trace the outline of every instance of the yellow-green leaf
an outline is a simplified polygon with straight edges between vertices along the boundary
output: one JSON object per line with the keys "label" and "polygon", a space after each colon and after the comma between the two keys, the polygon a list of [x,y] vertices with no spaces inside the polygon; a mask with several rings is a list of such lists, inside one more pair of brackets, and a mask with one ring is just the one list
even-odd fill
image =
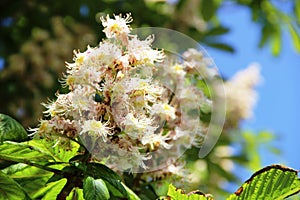
{"label": "yellow-green leaf", "polygon": [[298,174],[296,170],[279,165],[272,165],[264,168],[260,170],[255,173],[233,194],[228,197],[227,200],[261,199],[268,200],[280,200],[300,192],[300,179],[298,178]]}
{"label": "yellow-green leaf", "polygon": [[183,190],[175,188],[171,183],[169,186],[168,192],[167,194],[170,199],[171,197],[171,200],[211,200],[213,199],[211,195],[206,195],[200,192],[196,191],[197,192],[192,192],[189,194],[185,194],[183,191]]}

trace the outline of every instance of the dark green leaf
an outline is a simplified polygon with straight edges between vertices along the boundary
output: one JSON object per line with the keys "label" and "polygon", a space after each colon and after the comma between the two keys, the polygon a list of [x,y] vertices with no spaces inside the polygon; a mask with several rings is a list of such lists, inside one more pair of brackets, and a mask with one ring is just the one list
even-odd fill
{"label": "dark green leaf", "polygon": [[225,27],[219,26],[214,28],[213,28],[209,30],[205,33],[205,36],[213,36],[222,35],[229,32],[230,30],[230,29]]}
{"label": "dark green leaf", "polygon": [[215,14],[216,16],[216,12],[218,8],[218,7],[217,3],[213,0],[202,0],[201,2],[200,11],[204,20],[207,21],[209,21]]}
{"label": "dark green leaf", "polygon": [[233,194],[228,197],[227,200],[233,200],[256,199],[265,199],[280,200],[292,195],[296,194],[300,192],[300,180],[298,177],[297,171],[280,165],[272,165],[264,168],[260,170],[255,173]]}
{"label": "dark green leaf", "polygon": [[83,195],[86,200],[108,200],[110,197],[109,192],[104,181],[101,179],[95,179],[92,177],[89,176],[85,178],[83,184]]}
{"label": "dark green leaf", "polygon": [[231,53],[234,53],[234,48],[231,46],[227,44],[223,43],[214,43],[206,42],[206,43],[208,46],[213,47],[217,49],[223,50]]}
{"label": "dark green leaf", "polygon": [[47,182],[48,183],[55,182],[65,177],[61,174],[55,174],[49,178]]}
{"label": "dark green leaf", "polygon": [[102,164],[98,163],[89,163],[87,166],[87,175],[88,175],[96,179],[102,179],[110,184],[116,189],[124,196],[122,197],[128,198],[129,196],[121,181],[121,179],[119,175],[117,174],[112,170],[106,166]]}
{"label": "dark green leaf", "polygon": [[300,1],[295,1],[294,7],[294,11],[296,18],[298,24],[300,24]]}
{"label": "dark green leaf", "polygon": [[17,164],[17,162],[14,162],[0,159],[0,170],[10,166],[14,164]]}
{"label": "dark green leaf", "polygon": [[[140,188],[141,192],[139,194],[140,198],[144,200],[148,200],[157,199],[158,197],[158,195],[157,195],[155,190],[154,189],[151,185],[147,184],[148,185],[141,185]],[[167,187],[166,192],[165,190],[163,194],[160,195],[165,195],[167,193],[168,189]],[[160,187],[155,188],[158,190],[162,188]],[[162,186],[164,186],[163,184]]]}
{"label": "dark green leaf", "polygon": [[183,9],[181,8],[186,4],[187,0],[179,0],[176,6],[177,10]]}
{"label": "dark green leaf", "polygon": [[82,160],[84,159],[86,155],[76,155],[70,159],[69,162],[77,161]]}
{"label": "dark green leaf", "polygon": [[266,44],[269,40],[272,34],[274,29],[272,28],[274,27],[269,24],[265,24],[262,29],[261,35],[259,43],[259,47],[261,48],[266,45]]}
{"label": "dark green leaf", "polygon": [[0,170],[0,200],[13,200],[26,199],[30,199],[29,197],[19,184],[2,172]]}
{"label": "dark green leaf", "polygon": [[4,114],[0,114],[0,142],[7,141],[11,141],[20,142],[25,141],[29,138],[28,137],[26,130],[22,127],[22,125],[18,123],[15,119],[11,118],[11,117]]}

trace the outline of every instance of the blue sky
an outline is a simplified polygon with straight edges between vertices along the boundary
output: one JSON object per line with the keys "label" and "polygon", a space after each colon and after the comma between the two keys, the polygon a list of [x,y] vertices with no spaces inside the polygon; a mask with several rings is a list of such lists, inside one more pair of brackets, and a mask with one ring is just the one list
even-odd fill
{"label": "blue sky", "polygon": [[278,157],[270,155],[266,151],[262,151],[263,165],[268,165],[276,163],[284,164],[296,169],[300,169],[300,104],[300,88],[298,83],[300,71],[300,54],[296,52],[293,47],[292,42],[287,32],[283,34],[282,52],[279,57],[273,57],[268,48],[257,49],[260,34],[260,30],[257,24],[251,22],[251,14],[249,10],[243,7],[228,6],[220,10],[218,14],[223,24],[231,28],[231,32],[224,37],[224,41],[232,45],[237,50],[235,54],[228,54],[212,49],[207,49],[208,53],[214,60],[220,71],[226,77],[230,77],[237,71],[246,67],[251,63],[256,62],[261,65],[261,72],[264,79],[262,83],[257,89],[259,93],[259,99],[254,111],[254,118],[243,123],[243,128],[249,130],[257,132],[263,130],[267,130],[272,132],[278,136],[278,140],[274,144],[282,150],[282,156]]}

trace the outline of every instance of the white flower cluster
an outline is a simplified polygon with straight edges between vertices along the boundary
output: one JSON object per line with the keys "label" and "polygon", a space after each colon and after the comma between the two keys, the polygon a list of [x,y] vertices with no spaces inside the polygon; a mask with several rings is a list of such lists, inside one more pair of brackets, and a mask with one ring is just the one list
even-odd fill
{"label": "white flower cluster", "polygon": [[144,40],[140,40],[137,35],[130,35],[131,27],[127,24],[133,20],[128,14],[124,19],[120,16],[102,18],[102,22],[107,39],[100,42],[99,46],[94,48],[90,47],[83,53],[75,51],[74,63],[67,63],[67,71],[62,84],[70,89],[67,94],[58,94],[56,101],[46,104],[48,120],[42,120],[36,131],[37,135],[44,137],[50,137],[59,135],[79,140],[89,149],[96,159],[103,161],[109,166],[121,170],[135,170],[161,166],[167,163],[177,167],[175,160],[182,154],[183,148],[189,148],[200,143],[207,125],[203,124],[199,118],[201,106],[211,107],[211,102],[196,85],[204,79],[197,72],[197,65],[203,69],[207,62],[201,53],[190,49],[185,53],[186,61],[166,59],[167,55],[161,50],[151,48],[154,37],[150,36]]}
{"label": "white flower cluster", "polygon": [[225,83],[225,88],[227,99],[227,124],[231,124],[229,125],[235,127],[241,119],[250,119],[253,115],[252,111],[257,101],[258,96],[256,90],[255,92],[255,87],[259,84],[262,78],[260,75],[260,70],[258,64],[251,64],[250,66],[243,70],[235,74],[234,77]]}

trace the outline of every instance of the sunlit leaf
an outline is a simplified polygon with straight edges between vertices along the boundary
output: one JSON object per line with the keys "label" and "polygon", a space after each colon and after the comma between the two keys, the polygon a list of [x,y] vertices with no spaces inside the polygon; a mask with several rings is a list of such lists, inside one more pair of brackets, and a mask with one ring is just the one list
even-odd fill
{"label": "sunlit leaf", "polygon": [[277,30],[273,33],[271,41],[272,43],[272,51],[273,55],[278,56],[280,54],[281,48],[282,43],[281,32],[280,30]]}
{"label": "sunlit leaf", "polygon": [[23,163],[28,164],[26,163],[37,162],[42,163],[53,159],[51,156],[41,151],[33,146],[26,143],[18,143],[7,141],[6,141],[2,143],[4,144],[0,144],[0,159],[17,162]]}
{"label": "sunlit leaf", "polygon": [[100,179],[95,179],[92,177],[89,176],[85,178],[83,184],[83,194],[85,199],[88,200],[108,200],[110,197],[109,192],[104,181]]}
{"label": "sunlit leaf", "polygon": [[300,192],[300,181],[297,171],[280,165],[274,165],[263,168],[255,173],[233,194],[228,197],[227,200],[234,200],[255,199],[261,199],[280,200]]}
{"label": "sunlit leaf", "polygon": [[66,199],[67,200],[76,200],[74,199],[79,200],[84,200],[83,191],[83,189],[75,188],[71,191],[71,192]]}
{"label": "sunlit leaf", "polygon": [[59,193],[60,193],[67,181],[66,179],[62,179],[56,182],[50,183],[51,187],[46,191],[42,199],[45,200],[56,200]]}
{"label": "sunlit leaf", "polygon": [[300,36],[298,32],[297,33],[295,26],[294,28],[293,24],[288,24],[289,29],[293,42],[295,48],[299,53],[300,51]]}
{"label": "sunlit leaf", "polygon": [[26,199],[30,199],[29,197],[19,184],[2,172],[0,170],[0,200],[7,200],[7,199],[11,200]]}
{"label": "sunlit leaf", "polygon": [[260,168],[261,168],[261,159],[257,151],[259,148],[260,143],[258,142],[255,134],[251,132],[245,132],[241,135],[243,136],[245,140],[244,152],[247,156],[248,154],[248,159],[252,161],[248,163],[247,162],[247,167],[252,170],[256,170]]}
{"label": "sunlit leaf", "polygon": [[37,148],[45,154],[48,154],[58,162],[67,162],[74,156],[75,156],[79,148],[79,144],[76,143],[72,141],[68,141],[71,142],[67,145],[69,146],[63,146],[58,143],[57,145],[56,142],[57,141],[47,141],[44,139],[35,139],[31,140],[27,143]]}
{"label": "sunlit leaf", "polygon": [[28,139],[28,136],[26,130],[22,127],[23,126],[14,119],[9,116],[4,114],[0,114],[0,142],[7,141],[11,141],[20,142],[24,141]]}
{"label": "sunlit leaf", "polygon": [[16,165],[10,166],[9,169],[5,169],[9,175],[10,178],[14,179],[31,198],[35,198],[36,193],[37,193],[44,187],[46,183],[49,178],[53,173],[34,167],[30,166],[24,167],[23,164],[18,164]]}
{"label": "sunlit leaf", "polygon": [[125,189],[128,195],[130,200],[141,200],[132,190],[123,183],[121,183]]}
{"label": "sunlit leaf", "polygon": [[170,200],[210,200],[214,199],[209,195],[209,196],[202,193],[198,191],[192,192],[188,194],[185,194],[183,191],[183,190],[175,188],[171,183],[169,186],[169,187],[167,195],[172,199]]}

